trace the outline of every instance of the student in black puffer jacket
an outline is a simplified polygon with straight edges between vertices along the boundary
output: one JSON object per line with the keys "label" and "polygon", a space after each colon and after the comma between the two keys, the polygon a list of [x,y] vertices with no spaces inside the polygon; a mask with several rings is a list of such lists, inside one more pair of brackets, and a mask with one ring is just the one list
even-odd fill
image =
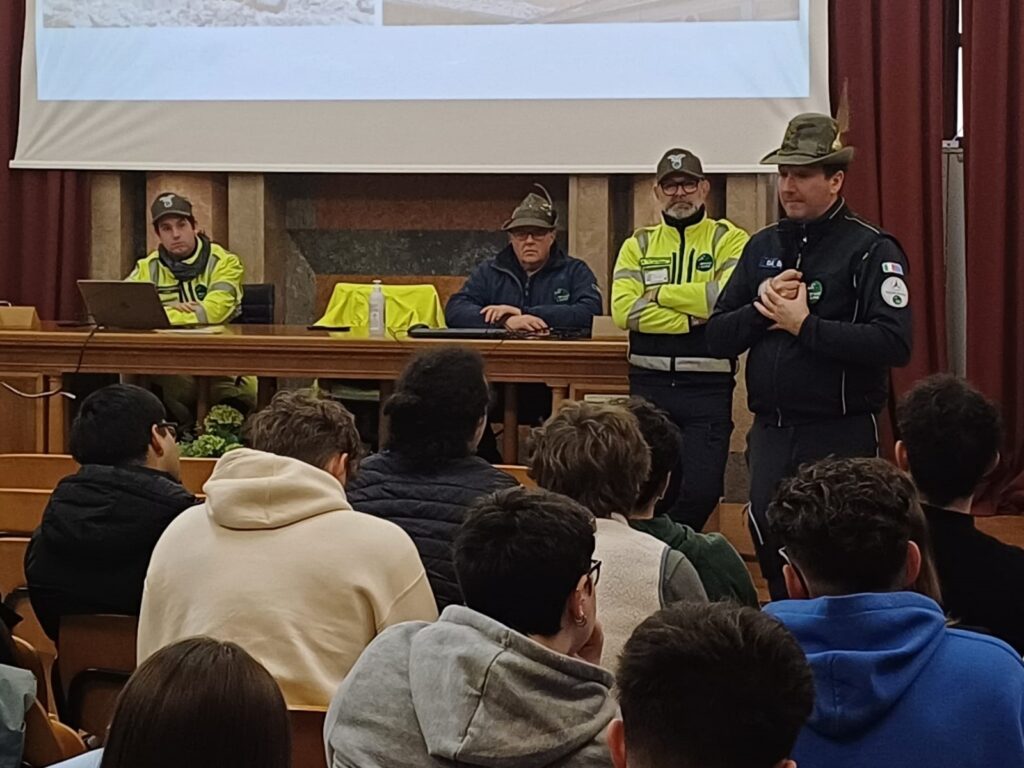
{"label": "student in black puffer jacket", "polygon": [[136,386],[117,384],[96,391],[83,402],[71,430],[71,454],[82,465],[78,472],[59,481],[44,512],[40,527],[34,532],[26,556],[25,565],[31,604],[46,634],[56,641],[62,615],[105,613],[139,615],[143,585],[152,551],[167,526],[184,510],[198,502],[182,485],[175,424],[166,421],[165,407],[154,394]]}
{"label": "student in black puffer jacket", "polygon": [[440,611],[449,604],[463,603],[453,566],[452,543],[470,505],[482,495],[516,485],[516,481],[474,454],[486,424],[488,392],[483,359],[477,352],[459,347],[446,347],[420,354],[407,365],[383,411],[390,420],[385,450],[362,461],[359,472],[346,489],[349,500],[357,510],[390,520],[404,529],[417,545]]}

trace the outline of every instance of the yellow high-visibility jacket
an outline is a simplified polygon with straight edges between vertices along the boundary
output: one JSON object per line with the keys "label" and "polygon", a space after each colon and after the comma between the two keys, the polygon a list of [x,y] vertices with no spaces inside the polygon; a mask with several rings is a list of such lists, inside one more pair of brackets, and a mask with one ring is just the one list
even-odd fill
{"label": "yellow high-visibility jacket", "polygon": [[643,368],[673,372],[684,371],[724,372],[731,369],[721,361],[710,362],[702,327],[713,312],[717,299],[732,273],[749,238],[746,232],[725,219],[715,220],[705,216],[680,233],[678,229],[665,223],[639,229],[621,247],[615,266],[611,295],[612,317],[617,326],[630,331],[630,363]]}
{"label": "yellow high-visibility jacket", "polygon": [[[154,251],[138,261],[135,267],[126,280],[140,282],[149,282],[156,285],[162,303],[172,325],[201,324],[221,324],[229,322],[240,314],[244,269],[239,257],[215,243],[210,243],[210,253],[206,268],[192,280],[180,281],[167,266],[161,262],[158,251]],[[205,239],[200,235],[195,253],[183,262],[186,266],[194,264],[199,257]],[[199,307],[193,312],[170,308],[171,304],[196,302]]]}

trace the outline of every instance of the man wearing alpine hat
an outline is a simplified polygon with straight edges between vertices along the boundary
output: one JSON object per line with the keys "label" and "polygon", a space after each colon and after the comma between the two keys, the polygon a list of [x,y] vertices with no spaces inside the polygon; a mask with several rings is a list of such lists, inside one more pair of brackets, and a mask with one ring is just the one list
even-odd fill
{"label": "man wearing alpine hat", "polygon": [[543,194],[529,193],[501,228],[508,234],[509,245],[496,256],[482,263],[471,273],[463,288],[451,296],[445,308],[446,324],[452,328],[466,328],[496,326],[527,333],[543,332],[551,328],[590,329],[593,317],[602,313],[601,297],[594,274],[584,261],[567,255],[559,246],[556,239],[557,214],[546,189],[535,184]]}
{"label": "man wearing alpine hat", "polygon": [[750,236],[725,219],[712,219],[704,206],[711,187],[698,157],[687,149],[676,148],[666,151],[658,163],[652,192],[662,214],[659,224],[639,229],[623,243],[616,260],[612,288],[612,315],[616,325],[629,331],[630,393],[645,398],[665,411],[682,432],[681,460],[673,470],[659,510],[700,531],[721,499],[732,430],[732,399],[736,361],[710,355],[705,338],[706,324]]}
{"label": "man wearing alpine hat", "polygon": [[777,188],[785,218],[753,235],[706,328],[710,352],[728,358],[749,350],[746,372],[749,406],[756,418],[747,438],[750,476],[750,527],[761,565],[773,599],[786,598],[778,546],[769,532],[765,513],[779,482],[805,463],[828,457],[876,456],[878,444],[876,417],[887,401],[889,369],[907,364],[911,354],[911,316],[907,259],[896,239],[854,215],[840,194],[854,148],[842,146],[840,125],[828,115],[801,114],[789,122],[781,147],[760,161],[778,167]]}

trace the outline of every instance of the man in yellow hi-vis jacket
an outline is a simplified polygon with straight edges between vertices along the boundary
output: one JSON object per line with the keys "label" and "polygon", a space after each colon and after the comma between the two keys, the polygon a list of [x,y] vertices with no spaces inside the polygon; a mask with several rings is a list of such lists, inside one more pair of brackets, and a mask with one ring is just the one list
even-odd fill
{"label": "man in yellow hi-vis jacket", "polygon": [[155,283],[170,321],[173,325],[202,324],[222,324],[234,319],[240,312],[244,271],[239,258],[197,231],[190,201],[174,193],[165,193],[156,197],[151,207],[152,225],[160,241],[160,246],[138,262],[126,280]]}
{"label": "man in yellow hi-vis jacket", "polygon": [[698,157],[684,149],[671,149],[658,162],[654,192],[662,212],[662,223],[637,230],[623,245],[616,261],[612,290],[612,315],[618,327],[629,330],[630,391],[663,408],[680,428],[683,439],[681,465],[674,470],[661,510],[700,531],[722,495],[731,434],[735,361],[711,357],[704,338],[704,326],[750,235],[726,220],[709,219],[704,204],[711,187]]}
{"label": "man in yellow hi-vis jacket", "polygon": [[[170,191],[157,196],[151,206],[151,222],[160,242],[159,247],[140,260],[125,280],[154,283],[171,325],[215,325],[227,323],[240,314],[244,268],[239,258],[198,231],[190,200]],[[196,396],[194,378],[186,376],[160,376],[153,379],[160,388],[166,405],[179,422],[191,422]],[[255,406],[255,379],[251,377],[213,377],[211,384],[212,402],[228,402],[244,411]]]}

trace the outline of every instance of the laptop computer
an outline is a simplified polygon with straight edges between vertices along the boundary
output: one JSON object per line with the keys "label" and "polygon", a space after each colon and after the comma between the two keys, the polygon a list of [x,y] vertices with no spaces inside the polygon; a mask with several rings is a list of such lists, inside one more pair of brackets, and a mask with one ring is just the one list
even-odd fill
{"label": "laptop computer", "polygon": [[137,330],[167,329],[171,326],[161,302],[155,284],[106,280],[78,280],[77,283],[87,309],[97,325],[110,328]]}

